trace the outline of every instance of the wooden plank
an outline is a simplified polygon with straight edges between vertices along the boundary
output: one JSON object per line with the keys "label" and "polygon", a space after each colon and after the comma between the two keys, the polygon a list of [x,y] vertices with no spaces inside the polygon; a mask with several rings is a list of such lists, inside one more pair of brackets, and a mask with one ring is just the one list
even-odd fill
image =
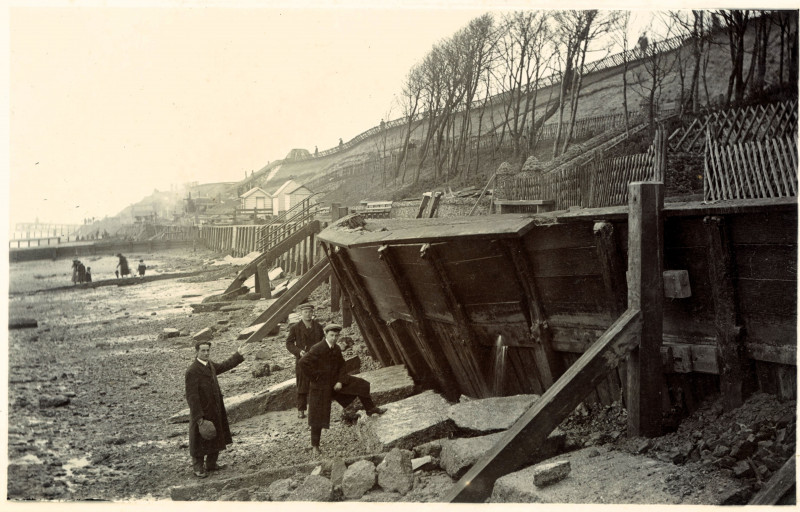
{"label": "wooden plank", "polygon": [[355,317],[367,345],[383,367],[393,365],[393,355],[389,348],[389,344],[383,340],[376,324],[376,319],[371,316],[363,305],[360,290],[356,290],[354,285],[349,281],[349,276],[334,248],[330,248],[326,245],[322,243],[322,247],[326,254],[338,281],[342,283],[348,283],[347,287],[343,288],[347,294],[351,295],[351,303],[355,313]]}
{"label": "wooden plank", "polygon": [[552,334],[547,322],[547,318],[530,263],[521,240],[509,240],[501,241],[514,266],[516,279],[524,293],[523,297],[529,317],[530,333],[533,345],[534,357],[541,382],[545,389],[549,388],[564,371],[560,358],[556,356],[552,348]]}
{"label": "wooden plank", "polygon": [[443,501],[481,503],[488,497],[497,478],[519,469],[521,465],[535,462],[535,456],[553,429],[561,423],[596,385],[637,345],[642,327],[641,311],[628,310],[556,381],[529,410],[525,412],[495,445],[475,463],[472,467],[446,494]]}
{"label": "wooden plank", "polygon": [[661,410],[651,405],[662,403],[662,378],[660,349],[663,336],[663,225],[662,214],[664,185],[660,183],[634,182],[629,185],[628,286],[628,300],[629,308],[641,309],[643,323],[639,347],[631,352],[628,360],[627,385],[628,407],[628,435],[651,437],[661,435]]}
{"label": "wooden plank", "polygon": [[719,353],[720,371],[720,388],[726,410],[731,410],[741,405],[743,401],[742,382],[745,376],[741,339],[741,326],[738,320],[735,286],[735,269],[733,263],[733,251],[727,226],[724,220],[720,217],[709,216],[704,219],[708,239],[709,257],[709,275],[715,311],[715,327],[717,334],[717,349]]}
{"label": "wooden plank", "polygon": [[440,202],[440,200],[443,194],[442,192],[435,192],[434,196],[430,211],[428,217],[433,218],[436,216]]}
{"label": "wooden plank", "polygon": [[299,279],[295,285],[290,288],[283,294],[254,321],[253,325],[264,322],[261,327],[247,338],[248,343],[260,340],[284,319],[322,283],[330,276],[331,266],[327,260],[323,260],[310,271]]}
{"label": "wooden plank", "polygon": [[[461,344],[474,347],[479,344],[470,328],[471,321],[462,302],[456,294],[453,287],[453,282],[444,266],[442,261],[438,254],[436,245],[424,244],[420,249],[420,258],[424,259],[431,267],[444,296],[448,308],[455,321],[456,330],[461,339]],[[489,396],[490,390],[485,388],[483,379],[478,379],[478,387],[483,396]]]}
{"label": "wooden plank", "polygon": [[[384,265],[394,284],[400,292],[404,302],[414,320],[411,326],[422,345],[433,347],[436,343],[430,335],[430,330],[424,312],[411,287],[408,278],[396,261],[389,246],[381,246],[378,250],[378,257]],[[421,352],[415,345],[408,345],[398,342],[397,346],[401,349],[406,365],[416,373],[422,374],[428,367]]]}
{"label": "wooden plank", "polygon": [[269,299],[272,297],[271,292],[271,285],[269,275],[269,269],[271,265],[270,261],[265,261],[258,265],[256,275],[256,293],[260,294],[262,298]]}
{"label": "wooden plank", "polygon": [[607,310],[612,318],[616,318],[625,310],[627,297],[624,262],[616,242],[613,224],[606,221],[594,223],[593,232],[595,237],[597,258],[606,294],[606,300]]}
{"label": "wooden plank", "polygon": [[416,216],[417,219],[422,218],[423,215],[426,209],[431,196],[430,192],[423,194],[423,196],[417,213]]}

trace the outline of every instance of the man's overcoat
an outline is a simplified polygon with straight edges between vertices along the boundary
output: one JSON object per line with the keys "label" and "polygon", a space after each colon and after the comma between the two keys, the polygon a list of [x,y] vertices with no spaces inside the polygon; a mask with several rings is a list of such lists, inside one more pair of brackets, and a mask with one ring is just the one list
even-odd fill
{"label": "man's overcoat", "polygon": [[311,327],[306,327],[303,321],[301,320],[294,324],[289,330],[286,340],[286,348],[296,357],[295,366],[297,393],[304,394],[309,392],[309,379],[300,366],[301,350],[307,352],[317,343],[324,338],[322,327],[317,321],[312,319],[311,322]]}
{"label": "man's overcoat", "polygon": [[[194,457],[218,452],[225,449],[226,445],[232,443],[232,438],[217,375],[225,372],[239,365],[244,359],[242,355],[237,352],[220,364],[209,360],[208,365],[204,365],[196,359],[188,368],[185,375],[186,397],[190,410],[189,441],[190,455]],[[215,439],[207,440],[200,436],[198,422],[201,418],[212,421],[217,433]]]}
{"label": "man's overcoat", "polygon": [[[360,378],[347,375],[345,371],[345,362],[340,348],[335,344],[331,349],[324,340],[312,347],[308,353],[300,360],[300,365],[310,381],[309,386],[309,407],[308,422],[310,426],[315,427],[329,428],[331,405],[331,400],[336,400],[342,407],[346,407],[358,396],[368,396],[370,392],[370,383]],[[341,382],[343,387],[337,392],[332,389],[337,382]]]}

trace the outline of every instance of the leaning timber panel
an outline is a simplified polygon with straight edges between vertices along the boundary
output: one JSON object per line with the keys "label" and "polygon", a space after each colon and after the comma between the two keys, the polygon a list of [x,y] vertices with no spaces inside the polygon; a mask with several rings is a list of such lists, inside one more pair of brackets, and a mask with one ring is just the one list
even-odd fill
{"label": "leaning timber panel", "polygon": [[[347,248],[362,283],[363,292],[373,303],[380,322],[395,322],[390,340],[378,340],[382,345],[413,343],[424,362],[416,361],[419,371],[450,375],[448,385],[469,396],[544,392],[530,332],[530,312],[519,276],[500,239],[520,238],[543,316],[549,326],[552,346],[567,367],[614,321],[610,290],[614,289],[606,263],[593,228],[598,218],[613,226],[611,250],[617,250],[617,267],[627,268],[627,222],[624,211],[598,210],[539,216],[482,219],[478,230],[463,222],[454,232],[447,223],[426,218],[423,229],[416,230],[405,220],[395,240],[391,221],[380,221],[389,230],[364,234],[326,230],[320,238]],[[698,404],[705,394],[719,390],[714,301],[706,219],[711,209],[727,225],[733,257],[735,308],[739,324],[743,327],[741,342],[748,358],[754,359],[759,387],[789,397],[796,381],[796,208],[784,206],[772,211],[733,206],[673,205],[665,209],[664,270],[687,270],[692,296],[664,300],[663,371],[671,374],[665,396]],[[388,245],[398,272],[407,278],[407,293],[417,301],[424,329],[419,326],[377,253],[381,245]],[[596,387],[586,402],[607,404],[619,398],[625,378],[624,365]],[[498,338],[504,346],[504,374],[497,380],[494,365]],[[431,244],[441,264],[438,269],[420,253],[425,244]],[[441,273],[449,277],[449,293],[442,291]],[[456,299],[462,310],[453,311],[452,298]],[[499,225],[493,234],[489,220]],[[440,377],[438,386],[449,387]]]}

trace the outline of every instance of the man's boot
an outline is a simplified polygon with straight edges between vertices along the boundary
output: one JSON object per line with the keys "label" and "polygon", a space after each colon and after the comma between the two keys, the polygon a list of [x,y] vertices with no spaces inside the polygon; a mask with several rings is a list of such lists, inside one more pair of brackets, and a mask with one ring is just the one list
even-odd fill
{"label": "man's boot", "polygon": [[215,471],[225,469],[227,466],[224,464],[218,464],[217,461],[219,453],[212,454],[207,454],[205,466],[207,471]]}
{"label": "man's boot", "polygon": [[208,475],[203,463],[204,457],[202,456],[193,457],[193,472],[196,477],[201,478],[206,478]]}
{"label": "man's boot", "polygon": [[380,415],[386,412],[386,409],[384,408],[377,407],[372,400],[370,396],[361,397],[360,398],[367,414],[367,415],[371,415],[375,414]]}

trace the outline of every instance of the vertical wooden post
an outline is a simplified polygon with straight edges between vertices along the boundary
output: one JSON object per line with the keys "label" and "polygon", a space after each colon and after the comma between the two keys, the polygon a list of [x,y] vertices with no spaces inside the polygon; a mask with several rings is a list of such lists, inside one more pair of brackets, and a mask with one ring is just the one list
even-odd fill
{"label": "vertical wooden post", "polygon": [[352,325],[352,311],[349,299],[343,293],[341,302],[342,308],[342,327],[348,327]]}
{"label": "vertical wooden post", "polygon": [[269,269],[271,262],[263,261],[257,267],[255,278],[256,288],[255,292],[261,294],[261,298],[270,299],[271,297],[271,285],[269,277]]}
{"label": "vertical wooden post", "polygon": [[631,351],[627,364],[628,432],[630,436],[654,437],[661,434],[661,411],[663,374],[660,350],[663,334],[663,183],[635,182],[629,185],[628,308],[641,310],[642,326],[639,346]]}
{"label": "vertical wooden post", "polygon": [[737,321],[737,311],[734,281],[734,272],[733,253],[727,226],[723,218],[714,216],[704,217],[708,247],[709,280],[711,287],[715,313],[715,327],[717,335],[716,351],[719,365],[720,387],[725,409],[730,411],[743,403],[744,356],[744,348],[741,343],[741,327]]}

